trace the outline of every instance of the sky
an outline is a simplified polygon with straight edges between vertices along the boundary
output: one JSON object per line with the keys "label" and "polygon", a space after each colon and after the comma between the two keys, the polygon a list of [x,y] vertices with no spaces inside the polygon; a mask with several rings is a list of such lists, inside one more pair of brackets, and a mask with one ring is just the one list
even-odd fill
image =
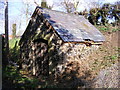
{"label": "sky", "polygon": [[[33,13],[34,10],[36,6],[34,3],[34,0],[7,0],[9,1],[9,34],[11,34],[12,25],[13,23],[17,23],[17,31],[19,33],[18,31],[21,30],[25,30],[26,26],[27,28],[26,22],[24,11],[25,8],[24,3],[30,2],[28,3],[31,4],[32,8],[31,12]],[[2,2],[4,2],[4,0],[0,0],[0,4],[0,9],[2,6],[2,10],[0,10],[0,34],[3,33],[4,33],[4,25],[5,27],[4,22],[4,3],[1,3]],[[63,0],[46,0],[48,5],[52,6],[53,4],[53,10],[61,11],[65,11],[64,10],[62,7],[61,9],[60,2],[61,1]],[[97,1],[101,1],[99,0],[80,0],[83,2],[77,7],[79,7],[78,11],[85,10],[83,9],[88,8],[88,5],[87,7],[86,2],[89,3],[87,2]],[[113,3],[117,1],[120,1],[120,0],[101,0],[107,3],[110,2],[108,3]],[[35,0],[39,5],[41,1],[42,0]],[[23,23],[20,23],[21,22]]]}

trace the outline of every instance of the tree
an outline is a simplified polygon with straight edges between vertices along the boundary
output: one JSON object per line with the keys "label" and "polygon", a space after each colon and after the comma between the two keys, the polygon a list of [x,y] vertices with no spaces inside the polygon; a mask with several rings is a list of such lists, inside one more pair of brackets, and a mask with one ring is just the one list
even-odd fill
{"label": "tree", "polygon": [[119,1],[115,3],[116,4],[111,7],[112,11],[111,9],[112,12],[111,15],[112,19],[114,16],[115,20],[115,24],[118,25],[119,25],[120,21],[120,1]]}
{"label": "tree", "polygon": [[77,12],[76,11],[79,4],[80,0],[71,0],[73,1],[69,0],[63,0],[65,1],[61,2],[62,7],[63,6],[67,13]]}
{"label": "tree", "polygon": [[24,14],[26,18],[26,25],[27,25],[29,18],[29,14],[31,17],[32,13],[31,7],[32,9],[30,2],[29,4],[29,0],[25,0],[21,1],[23,2],[23,8],[21,12],[23,13],[21,14]]}
{"label": "tree", "polygon": [[46,0],[42,0],[41,5],[42,8],[48,8]]}
{"label": "tree", "polygon": [[38,6],[42,6],[40,7],[45,8],[52,9],[53,5],[52,6],[48,6],[46,0],[41,0],[41,4],[39,4],[35,1],[37,0],[34,0],[34,3]]}
{"label": "tree", "polygon": [[101,13],[101,19],[102,17],[101,22],[104,26],[105,25],[108,23],[107,17],[109,16],[109,12],[111,7],[110,8],[111,4],[107,3],[103,5],[100,11]]}
{"label": "tree", "polygon": [[120,21],[120,2],[116,2],[115,4],[106,3],[104,4],[99,8],[94,8],[90,9],[90,14],[88,18],[89,21],[94,25],[96,25],[98,23],[98,19],[101,18],[101,23],[106,26],[107,23],[108,25],[108,20],[111,19],[115,18],[113,19],[115,19],[115,23],[113,24],[118,25]]}
{"label": "tree", "polygon": [[88,18],[89,22],[93,24],[94,25],[96,25],[98,21],[99,16],[100,18],[99,12],[99,8],[92,8],[89,12],[90,14]]}
{"label": "tree", "polygon": [[108,19],[111,8],[111,4],[107,3],[105,4],[103,4],[102,7],[98,8],[94,8],[90,9],[90,14],[88,18],[88,19],[93,25],[97,25],[98,23],[98,21],[101,17],[101,22],[104,26],[105,25],[108,23],[107,17]]}
{"label": "tree", "polygon": [[84,11],[78,13],[79,15],[83,15],[87,20],[88,18],[88,12],[86,8]]}

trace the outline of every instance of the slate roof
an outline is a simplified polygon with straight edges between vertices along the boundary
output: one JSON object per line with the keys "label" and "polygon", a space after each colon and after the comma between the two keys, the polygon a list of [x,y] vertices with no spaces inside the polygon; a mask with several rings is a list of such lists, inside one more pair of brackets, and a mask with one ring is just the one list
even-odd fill
{"label": "slate roof", "polygon": [[97,42],[101,42],[105,41],[105,39],[101,32],[97,29],[86,19],[82,16],[80,15],[70,14],[62,12],[55,11],[51,10],[45,9],[38,7],[40,11],[40,13],[41,11],[43,15],[53,27],[54,29],[57,33],[61,37],[63,41],[68,42],[83,42],[87,40]]}
{"label": "slate roof", "polygon": [[[36,15],[38,16],[42,14],[43,15],[42,18],[45,18],[52,26],[54,30],[58,35],[64,42],[81,42],[83,43],[87,41],[87,42],[91,41],[97,43],[105,41],[105,39],[101,32],[97,29],[86,19],[82,16],[80,15],[70,14],[62,12],[46,9],[44,9],[40,7],[36,7],[36,8],[32,16],[33,18],[36,17]],[[26,30],[22,36],[21,41],[20,39],[20,43],[22,42],[23,38],[24,38],[28,39],[27,38],[29,37],[24,34],[29,32],[29,34],[34,34],[31,32],[35,30],[32,30],[32,27],[36,27],[37,23],[35,22],[33,22],[31,21],[32,19],[31,19],[28,25],[26,29]],[[38,20],[37,18],[35,19],[34,18],[33,21],[35,20],[36,22],[36,19]]]}

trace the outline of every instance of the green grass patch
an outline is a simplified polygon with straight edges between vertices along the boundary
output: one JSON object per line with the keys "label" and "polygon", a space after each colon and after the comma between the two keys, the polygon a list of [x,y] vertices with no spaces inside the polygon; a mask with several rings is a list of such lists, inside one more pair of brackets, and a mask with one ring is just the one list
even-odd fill
{"label": "green grass patch", "polygon": [[97,25],[96,28],[97,28],[101,31],[106,32],[115,32],[120,30],[119,27],[119,26],[114,27],[108,24],[109,25],[103,26],[102,26]]}
{"label": "green grass patch", "polygon": [[111,55],[113,56],[108,56],[104,57],[104,59],[111,60],[117,60],[118,57],[115,55]]}
{"label": "green grass patch", "polygon": [[17,45],[18,47],[18,43],[20,39],[21,38],[15,38],[10,40],[9,41],[9,45],[10,49],[14,48],[14,47],[17,41]]}
{"label": "green grass patch", "polygon": [[19,49],[20,49],[18,44],[20,39],[21,38],[16,38],[9,40],[9,44],[10,52],[9,50],[10,54],[10,60],[14,62],[15,63],[17,63],[19,60],[19,52],[20,54]]}
{"label": "green grass patch", "polygon": [[109,31],[109,28],[107,27],[100,27],[99,30],[102,31],[106,31],[104,32]]}

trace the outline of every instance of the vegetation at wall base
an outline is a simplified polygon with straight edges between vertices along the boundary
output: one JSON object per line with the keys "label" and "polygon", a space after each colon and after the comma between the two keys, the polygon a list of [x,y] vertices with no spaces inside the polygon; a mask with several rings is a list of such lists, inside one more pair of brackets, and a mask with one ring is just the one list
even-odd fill
{"label": "vegetation at wall base", "polygon": [[[97,51],[95,55],[98,56],[100,55],[98,55],[100,52],[101,59],[97,58],[94,58],[94,62],[93,60],[91,64],[90,65],[91,69],[90,67],[91,72],[94,72],[94,75],[97,75],[99,71],[106,68],[107,67],[109,67],[118,62],[118,59],[120,47],[114,47],[113,49],[114,44],[112,40],[116,40],[117,39],[115,37],[112,36],[117,35],[116,33],[120,31],[119,27],[120,15],[119,17],[120,10],[119,12],[119,7],[112,6],[111,4],[105,4],[100,8],[95,8],[91,9],[88,17],[88,12],[86,11],[81,12],[83,13],[78,13],[79,15],[83,15],[98,29],[108,38],[106,39],[110,39],[111,40],[109,40],[105,42],[107,46],[101,46],[98,51]],[[30,89],[47,88],[59,88],[63,85],[64,88],[66,84],[65,85],[65,78],[69,77],[69,75],[68,74],[61,76],[62,81],[61,79],[59,82],[54,80],[50,80],[55,76],[45,78],[45,77],[42,76],[38,77],[32,76],[28,74],[27,75],[28,71],[21,70],[21,68],[19,71],[19,64],[18,64],[20,60],[19,59],[19,50],[20,48],[18,44],[20,39],[19,38],[13,38],[15,39],[11,39],[9,42],[10,52],[10,59],[11,63],[10,63],[6,66],[3,65],[3,89]],[[111,16],[111,18],[115,17],[115,22],[113,22],[110,24],[108,23],[107,18],[109,16]],[[101,19],[101,22],[98,21],[99,17],[103,17]],[[13,31],[14,37],[15,37],[16,33],[15,35],[16,31],[14,30]],[[83,78],[86,78],[90,75],[85,75],[87,76],[83,76]],[[69,81],[66,81],[66,83],[70,84],[69,83]],[[42,5],[46,7],[45,3]],[[71,88],[73,86],[71,86],[67,88]],[[111,10],[111,15],[109,14],[110,12]],[[91,75],[93,74],[89,73],[87,73]],[[113,9],[109,8],[112,7],[113,7]],[[77,88],[80,86],[76,86]],[[73,80],[73,77],[72,79],[69,80]],[[116,4],[119,5],[119,4],[120,3]],[[113,38],[115,38],[115,39],[112,39]],[[93,59],[93,58],[89,58],[92,59]],[[16,27],[15,25],[14,27]],[[113,50],[113,54],[112,52]],[[80,82],[82,83],[82,81]],[[82,88],[82,84],[81,85]],[[4,53],[4,50],[3,51]]]}
{"label": "vegetation at wall base", "polygon": [[[48,79],[50,78],[39,77],[40,78],[33,76],[29,76],[31,75],[27,74],[27,71],[21,70],[18,69],[19,65],[18,66],[19,58],[19,45],[18,47],[19,39],[17,38],[15,38],[9,41],[10,43],[10,51],[11,61],[16,64],[10,64],[3,68],[3,88],[7,89],[9,88],[14,89],[20,88],[21,89],[29,89],[46,88],[59,88],[60,82],[57,84],[57,82],[50,80]],[[104,56],[102,61],[99,61],[99,59],[96,59],[93,63],[91,67],[91,70],[96,72],[95,74],[97,75],[98,71],[102,70],[100,69],[105,69],[106,67],[110,67],[112,65],[116,63],[119,55],[118,50],[119,52],[119,47],[114,47],[113,50],[117,52],[116,53],[110,54],[109,55],[110,51],[111,50],[107,50],[106,47],[107,46],[103,46],[99,48],[99,52],[103,52],[106,53],[105,56]],[[109,26],[105,27],[107,26],[96,26],[103,34],[107,34],[110,35],[117,33],[119,31],[118,27],[113,27],[109,25]],[[8,88],[6,87],[7,84]],[[99,29],[103,28],[102,29],[102,30]],[[108,33],[111,32],[111,34]],[[69,88],[71,88],[70,86]],[[62,86],[62,83],[61,84]]]}

